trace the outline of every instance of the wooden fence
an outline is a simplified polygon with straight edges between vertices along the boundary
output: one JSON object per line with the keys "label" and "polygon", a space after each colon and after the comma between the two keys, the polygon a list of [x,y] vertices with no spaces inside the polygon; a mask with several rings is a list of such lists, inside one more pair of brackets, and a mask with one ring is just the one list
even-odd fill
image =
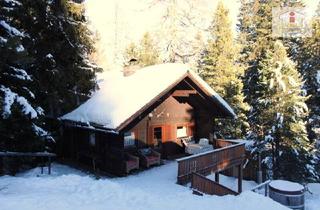
{"label": "wooden fence", "polygon": [[230,194],[232,195],[236,195],[240,194],[236,192],[214,181],[209,179],[202,175],[197,173],[193,173],[192,176],[191,184],[191,188],[197,193],[201,194],[203,193],[211,195],[215,195],[222,196]]}
{"label": "wooden fence", "polygon": [[191,181],[192,177],[192,173],[196,172],[203,175],[206,175],[212,172],[213,173],[221,171],[234,166],[239,166],[240,170],[240,177],[242,180],[242,164],[245,157],[245,144],[241,143],[224,140],[217,140],[217,145],[226,145],[226,146],[215,150],[199,154],[198,154],[176,160],[178,161],[178,169],[177,184],[185,184]]}

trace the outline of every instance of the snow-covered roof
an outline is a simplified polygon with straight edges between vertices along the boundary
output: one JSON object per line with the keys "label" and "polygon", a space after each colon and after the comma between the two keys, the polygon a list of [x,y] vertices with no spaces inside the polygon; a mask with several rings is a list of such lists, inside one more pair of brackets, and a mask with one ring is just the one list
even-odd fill
{"label": "snow-covered roof", "polygon": [[163,64],[145,67],[136,71],[133,75],[126,77],[123,76],[122,72],[112,71],[105,73],[101,83],[99,85],[100,89],[94,93],[90,99],[71,112],[61,117],[62,120],[68,120],[85,123],[95,123],[111,129],[117,129],[121,124],[127,120],[169,87],[184,79],[188,75],[194,79],[198,83],[225,108],[230,116],[235,116],[235,114],[230,106],[205,82],[195,73],[189,69],[189,67],[183,64],[174,64]]}

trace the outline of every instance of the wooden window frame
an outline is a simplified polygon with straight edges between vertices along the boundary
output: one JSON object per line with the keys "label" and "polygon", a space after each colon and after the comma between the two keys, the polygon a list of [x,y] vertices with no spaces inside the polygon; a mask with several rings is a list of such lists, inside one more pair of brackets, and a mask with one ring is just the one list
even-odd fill
{"label": "wooden window frame", "polygon": [[[175,134],[176,138],[181,138],[184,137],[188,136],[188,124],[176,124],[175,129]],[[178,128],[180,127],[185,128],[186,134],[186,136],[180,136],[178,137]]]}
{"label": "wooden window frame", "polygon": [[[161,146],[162,142],[163,144],[164,130],[164,126],[162,125],[158,125],[160,126],[152,126],[152,145],[153,147],[157,147]],[[159,139],[155,139],[155,130],[156,128],[160,128],[161,130],[161,137],[159,142]],[[156,142],[154,141],[158,141],[157,144],[156,146],[155,144]]]}
{"label": "wooden window frame", "polygon": [[[133,131],[128,131],[130,132],[125,132],[124,135],[123,140],[123,144],[124,148],[134,147],[136,144],[136,133]],[[126,135],[130,133],[130,135],[126,136]]]}

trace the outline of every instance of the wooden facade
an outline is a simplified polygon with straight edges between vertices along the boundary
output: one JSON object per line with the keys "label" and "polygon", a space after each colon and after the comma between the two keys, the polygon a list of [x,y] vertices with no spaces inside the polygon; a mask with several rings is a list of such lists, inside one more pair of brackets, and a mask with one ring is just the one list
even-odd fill
{"label": "wooden facade", "polygon": [[161,158],[169,158],[184,153],[184,149],[179,137],[191,136],[197,141],[201,138],[208,138],[210,143],[213,143],[214,123],[214,118],[218,118],[233,117],[233,113],[230,113],[217,98],[213,97],[191,74],[187,74],[181,78],[158,95],[115,129],[108,129],[90,122],[90,126],[76,122],[65,120],[64,125],[63,140],[61,146],[61,154],[65,157],[91,165],[96,169],[105,170],[112,173],[121,174],[128,172],[125,167],[126,154],[138,155],[137,150],[150,147],[161,154]]}
{"label": "wooden facade", "polygon": [[135,126],[128,132],[133,132],[136,140],[137,147],[149,146],[154,148],[157,150],[165,157],[172,155],[178,154],[183,152],[183,147],[180,140],[178,135],[183,135],[184,133],[188,136],[194,136],[195,132],[195,125],[193,117],[194,110],[189,104],[185,103],[180,104],[173,96],[170,96],[161,104],[145,117]]}

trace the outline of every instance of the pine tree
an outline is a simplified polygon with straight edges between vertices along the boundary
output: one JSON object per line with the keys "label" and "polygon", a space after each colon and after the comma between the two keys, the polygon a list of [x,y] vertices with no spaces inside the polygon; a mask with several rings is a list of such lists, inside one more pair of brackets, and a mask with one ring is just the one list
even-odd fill
{"label": "pine tree", "polygon": [[[290,1],[288,0],[284,1],[274,0],[270,1],[256,0],[241,0],[241,5],[238,19],[239,19],[238,29],[239,31],[238,41],[241,46],[241,51],[240,62],[245,66],[245,76],[243,77],[244,85],[244,90],[246,101],[251,107],[248,117],[251,129],[249,138],[256,138],[258,133],[257,122],[255,118],[258,110],[257,104],[258,104],[257,98],[260,98],[261,88],[262,88],[258,82],[260,76],[258,69],[258,65],[261,60],[266,58],[266,52],[272,48],[276,37],[273,37],[272,30],[272,9],[275,7],[285,7],[304,6],[300,1]],[[296,51],[299,39],[283,39],[285,44],[289,49],[289,54],[292,56]]]}
{"label": "pine tree", "polygon": [[220,1],[214,16],[211,33],[212,39],[208,44],[208,46],[203,58],[200,62],[201,74],[200,74],[209,85],[215,90],[229,103],[234,107],[238,117],[234,123],[229,120],[219,120],[218,126],[224,136],[234,138],[243,136],[247,132],[248,125],[245,112],[248,111],[248,106],[244,101],[244,97],[242,91],[243,85],[240,77],[243,75],[243,68],[237,63],[238,55],[238,50],[233,39],[231,24],[230,20],[228,16],[228,11]]}
{"label": "pine tree", "polygon": [[89,35],[89,32],[84,23],[85,23],[82,6],[69,1],[57,0],[59,1],[41,1],[21,0],[21,13],[19,17],[19,21],[32,39],[28,46],[30,56],[33,58],[32,65],[35,72],[34,76],[38,86],[34,94],[39,97],[39,101],[44,109],[46,116],[56,117],[62,113],[73,108],[76,103],[76,95],[87,95],[94,86],[94,71],[96,68],[89,63],[87,58],[93,49]]}
{"label": "pine tree", "polygon": [[82,5],[66,0],[53,1],[49,0],[38,1],[28,0],[8,0],[0,2],[0,113],[1,117],[0,126],[0,150],[21,151],[42,151],[46,149],[44,139],[52,139],[51,134],[47,130],[53,125],[47,121],[47,117],[56,117],[63,112],[68,111],[80,102],[80,97],[87,97],[95,87],[95,72],[98,68],[90,63],[87,58],[93,50],[90,34],[84,22],[86,22]]}
{"label": "pine tree", "polygon": [[125,50],[124,55],[124,59],[127,63],[128,62],[133,59],[139,60],[139,50],[137,45],[133,42],[131,42]]}
{"label": "pine tree", "polygon": [[243,63],[248,64],[250,60],[249,57],[253,51],[253,42],[254,44],[256,38],[254,30],[255,30],[253,22],[253,14],[255,14],[257,9],[257,4],[252,4],[255,2],[251,1],[245,0],[240,0],[241,6],[239,9],[239,14],[238,18],[239,24],[237,24],[237,27],[239,31],[238,38],[237,40],[241,47],[241,54],[240,61]]}
{"label": "pine tree", "polygon": [[187,63],[191,68],[195,68],[197,63],[198,55],[202,48],[196,45],[199,43],[199,34],[203,35],[207,25],[203,23],[207,21],[203,16],[203,12],[201,9],[201,4],[206,4],[206,1],[192,0],[154,0],[153,5],[161,6],[165,8],[165,12],[162,18],[162,20],[157,31],[157,38],[159,41],[159,46],[161,50],[161,56],[164,62],[172,62]]}
{"label": "pine tree", "polygon": [[302,95],[302,87],[303,85],[302,78],[297,70],[295,65],[288,56],[285,48],[280,41],[276,41],[272,49],[268,50],[264,59],[260,61],[258,65],[259,75],[258,83],[261,88],[259,94],[257,106],[258,110],[255,117],[259,128],[259,139],[266,144],[270,144],[273,148],[268,155],[272,157],[273,163],[272,165],[275,178],[283,178],[291,180],[305,180],[314,178],[318,178],[314,168],[313,155],[313,146],[309,141],[306,128],[305,118],[308,114],[308,109],[306,103],[307,97]]}
{"label": "pine tree", "polygon": [[43,111],[34,90],[37,84],[35,76],[36,73],[33,67],[32,63],[34,59],[27,48],[33,41],[24,27],[21,23],[21,14],[23,10],[23,4],[17,1],[0,1],[0,72],[0,123],[0,150],[15,151],[40,151],[44,149],[43,139],[48,133],[43,128]]}
{"label": "pine tree", "polygon": [[304,37],[298,59],[299,66],[304,78],[305,82],[304,89],[306,90],[306,94],[310,96],[307,101],[307,104],[310,110],[308,126],[309,130],[309,136],[312,141],[320,140],[320,108],[319,104],[320,98],[320,2],[319,4],[314,17],[312,21],[312,27],[313,31],[311,37]]}
{"label": "pine tree", "polygon": [[157,47],[155,43],[152,39],[149,33],[145,33],[140,43],[140,51],[139,62],[144,66],[153,65],[159,63],[159,53],[157,49]]}
{"label": "pine tree", "polygon": [[[34,58],[30,55],[30,51],[28,47],[33,41],[25,27],[21,22],[21,15],[25,12],[23,4],[18,1],[0,1],[0,151],[22,152],[41,151],[45,149],[45,141],[51,138],[50,134],[44,129],[45,125],[43,118],[43,110],[40,105],[38,96],[36,94],[35,88],[37,87],[36,72],[33,67]],[[15,174],[19,169],[22,163],[28,163],[31,159],[6,158],[2,173]]]}
{"label": "pine tree", "polygon": [[21,21],[27,28],[31,37],[34,39],[31,53],[35,59],[34,64],[34,68],[38,73],[35,77],[39,82],[39,86],[37,94],[41,99],[42,106],[45,111],[47,117],[56,117],[72,109],[79,104],[81,98],[86,97],[95,86],[94,78],[94,74],[97,69],[88,62],[88,55],[93,51],[93,47],[89,31],[86,27],[83,6],[66,0],[48,1],[30,1],[26,0],[23,3],[26,11],[32,11],[31,15],[26,14]]}
{"label": "pine tree", "polygon": [[132,59],[136,59],[137,60],[137,64],[142,67],[156,64],[160,62],[159,53],[157,46],[153,40],[150,34],[148,33],[149,32],[145,33],[138,46],[134,43],[130,43],[126,50],[124,54],[125,61],[128,62]]}

